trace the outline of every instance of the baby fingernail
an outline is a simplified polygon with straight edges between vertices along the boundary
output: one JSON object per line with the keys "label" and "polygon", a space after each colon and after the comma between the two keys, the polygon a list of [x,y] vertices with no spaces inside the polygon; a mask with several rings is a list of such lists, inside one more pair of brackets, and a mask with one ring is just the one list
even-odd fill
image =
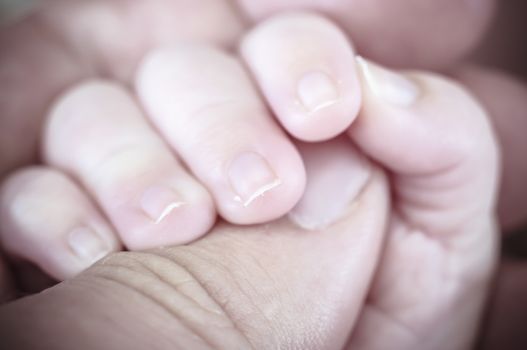
{"label": "baby fingernail", "polygon": [[344,143],[339,141],[323,145],[309,146],[308,151],[304,156],[307,172],[307,186],[303,197],[289,215],[290,219],[304,229],[313,230],[325,229],[335,223],[348,213],[354,202],[370,178],[370,167],[366,160],[353,149],[349,142]]}
{"label": "baby fingernail", "polygon": [[381,98],[390,103],[402,106],[408,106],[414,103],[419,98],[419,89],[417,84],[400,74],[394,72],[370,62],[359,56],[356,59],[360,68],[363,77],[369,88],[377,97]]}
{"label": "baby fingernail", "polygon": [[236,157],[229,166],[228,175],[231,186],[236,195],[235,200],[241,202],[246,208],[258,198],[268,192],[281,185],[281,181],[272,169],[267,161],[259,154],[252,152],[245,152]]}
{"label": "baby fingernail", "polygon": [[141,206],[146,215],[156,224],[160,223],[164,220],[176,209],[184,205],[184,202],[179,199],[180,198],[175,191],[167,187],[156,186],[149,189],[144,193],[141,202]]}
{"label": "baby fingernail", "polygon": [[336,84],[325,72],[318,71],[308,73],[301,78],[298,84],[298,96],[301,102],[308,111],[312,113],[329,106],[337,102],[339,97],[339,93]]}
{"label": "baby fingernail", "polygon": [[79,227],[70,232],[68,239],[68,244],[75,255],[88,266],[110,253],[111,249],[109,245],[95,232],[91,229],[86,227]]}

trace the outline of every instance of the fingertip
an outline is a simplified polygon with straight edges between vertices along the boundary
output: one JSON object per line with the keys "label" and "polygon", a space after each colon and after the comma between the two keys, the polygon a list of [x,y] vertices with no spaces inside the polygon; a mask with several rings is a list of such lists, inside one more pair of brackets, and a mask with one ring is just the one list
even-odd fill
{"label": "fingertip", "polygon": [[246,36],[240,47],[241,53],[273,111],[286,130],[297,139],[313,142],[330,139],[345,131],[355,119],[360,108],[361,95],[356,67],[351,64],[354,54],[352,45],[338,28],[328,20],[320,16],[308,13],[292,13],[274,17],[262,23]]}
{"label": "fingertip", "polygon": [[145,190],[137,201],[140,208],[138,212],[132,212],[129,208],[118,206],[113,209],[115,214],[121,221],[126,219],[127,231],[121,234],[122,239],[129,250],[136,251],[156,248],[162,246],[169,246],[187,244],[194,241],[207,233],[216,221],[216,209],[211,196],[195,179],[187,176],[179,176],[175,182],[166,186],[154,186]]}
{"label": "fingertip", "polygon": [[443,69],[451,66],[472,51],[482,39],[496,11],[496,0],[465,0],[431,1],[419,4],[405,0],[351,0],[298,0],[290,1],[270,0],[266,1],[254,0],[237,0],[241,8],[254,22],[259,22],[275,14],[298,9],[317,11],[337,21],[348,34],[353,36],[356,46],[360,52],[380,62],[396,67],[401,67]]}
{"label": "fingertip", "polygon": [[1,207],[0,235],[3,247],[9,254],[22,258],[36,264],[44,271],[53,277],[60,280],[72,277],[109,253],[120,249],[120,243],[111,227],[98,212],[89,199],[74,183],[61,173],[42,167],[32,167],[15,172],[3,185],[0,200]]}
{"label": "fingertip", "polygon": [[303,195],[306,183],[306,175],[303,160],[296,148],[292,143],[279,134],[277,135],[268,135],[265,145],[259,149],[259,154],[251,152],[243,153],[236,159],[227,165],[226,171],[230,186],[235,194],[234,199],[229,197],[232,195],[228,192],[223,193],[221,198],[223,205],[219,206],[219,213],[228,221],[235,224],[248,225],[264,223],[274,220],[286,214],[293,208]]}
{"label": "fingertip", "polygon": [[350,130],[351,136],[373,153],[375,157],[393,170],[400,172],[430,173],[457,165],[485,149],[490,152],[488,159],[494,159],[493,142],[493,135],[485,112],[469,92],[456,82],[433,73],[400,71],[389,69],[358,56],[357,62],[360,72],[363,94],[363,104],[360,116]]}

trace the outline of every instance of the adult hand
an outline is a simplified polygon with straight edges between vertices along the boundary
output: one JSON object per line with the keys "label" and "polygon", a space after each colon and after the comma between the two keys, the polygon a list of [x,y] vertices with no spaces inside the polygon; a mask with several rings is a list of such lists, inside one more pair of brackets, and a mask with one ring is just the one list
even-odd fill
{"label": "adult hand", "polygon": [[312,184],[309,189],[313,196],[302,203],[307,206],[325,207],[344,210],[331,227],[315,231],[305,231],[285,218],[272,224],[244,228],[221,223],[205,238],[191,245],[159,249],[147,252],[121,253],[109,256],[79,276],[41,293],[0,307],[0,337],[5,347],[21,349],[113,349],[117,348],[138,349],[150,348],[163,349],[278,349],[339,349],[344,345],[353,325],[357,320],[380,255],[388,213],[389,200],[385,178],[379,170],[369,168],[360,155],[346,142],[341,140],[320,147],[314,152],[304,153],[311,165],[308,170]]}

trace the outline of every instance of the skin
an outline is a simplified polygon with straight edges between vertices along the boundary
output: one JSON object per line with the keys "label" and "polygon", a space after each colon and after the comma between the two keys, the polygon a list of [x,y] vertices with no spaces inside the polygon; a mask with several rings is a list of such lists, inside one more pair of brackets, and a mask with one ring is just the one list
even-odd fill
{"label": "skin", "polygon": [[[166,78],[167,67],[162,67],[163,54],[153,54],[143,60],[134,79],[133,74],[145,47],[170,45],[164,32],[169,30],[226,47],[237,41],[244,24],[229,7],[215,1],[215,17],[206,22],[227,22],[231,25],[214,32],[211,27],[163,27],[173,22],[163,20],[163,13],[151,12],[160,29],[153,38],[146,38],[135,47],[119,48],[119,52],[99,52],[109,36],[101,32],[85,49],[87,59],[111,76],[132,83],[139,96],[139,101],[131,103],[127,92],[121,93],[114,107],[102,97],[90,96],[90,91],[97,90],[97,80],[72,87],[55,100],[47,116],[41,151],[45,163],[60,170],[87,189],[89,198],[81,200],[73,220],[60,222],[45,236],[15,219],[11,220],[10,205],[5,210],[4,245],[11,254],[29,259],[56,278],[61,279],[71,276],[96,260],[100,254],[93,254],[81,264],[60,264],[39,251],[43,241],[64,240],[71,230],[85,222],[102,236],[105,252],[121,249],[121,244],[132,250],[189,242],[203,235],[213,225],[216,212],[229,222],[241,224],[256,224],[277,218],[288,212],[300,198],[304,185],[303,166],[294,147],[259,102],[216,108],[216,102],[235,99],[255,101],[257,93],[246,79],[232,79],[232,86],[217,86],[199,93],[207,99],[175,109],[170,103],[172,96],[161,92],[184,89]],[[279,122],[291,135],[302,140],[313,141],[328,139],[342,132],[352,123],[360,105],[357,71],[346,63],[356,54],[344,34],[332,24],[320,18],[310,34],[304,33],[305,41],[278,28],[276,34],[284,39],[274,47],[262,47],[263,51],[283,52],[283,57],[276,55],[276,60],[295,62],[290,65],[272,63],[265,55],[251,54],[251,36],[245,36],[240,50]],[[229,181],[222,170],[243,150],[257,150],[262,153],[277,176],[283,181],[279,191],[270,191],[263,199],[244,207],[232,202],[233,193],[227,189]],[[295,89],[303,74],[323,70],[340,83],[339,100],[314,112],[299,109]],[[36,14],[37,20],[67,27],[71,25],[61,13],[78,13],[80,17],[89,15],[92,22],[110,10],[109,5],[102,2],[87,5],[91,10],[76,5],[56,7]],[[521,176],[522,158],[505,163],[512,170],[506,171],[506,187],[502,202],[503,222],[514,222],[523,219],[522,207],[509,194]],[[175,199],[169,203],[186,203],[176,214],[165,217],[167,203],[155,203],[146,217],[139,208],[147,193],[168,187],[176,189]],[[86,99],[78,120],[90,118],[90,125],[95,125],[91,134],[69,114],[71,100]],[[175,75],[181,70],[195,72],[181,81],[192,81],[203,70],[189,53],[189,65],[172,66]],[[119,137],[84,153],[83,145],[89,145],[96,137],[115,134]],[[174,114],[185,115],[189,121],[207,105],[201,123],[187,123],[184,118],[172,120]],[[15,174],[6,187],[20,187],[37,175],[29,175],[25,180]],[[79,27],[75,32],[68,31],[67,43],[82,38],[83,32],[80,19],[75,25]],[[77,185],[66,178],[52,175],[50,181],[74,189]],[[197,11],[214,5],[204,3],[173,10]],[[175,230],[169,235],[161,234],[166,227],[186,227],[184,235]],[[210,138],[208,129],[229,133],[228,137]],[[126,115],[126,122],[109,116],[119,107],[120,115]],[[234,63],[226,75],[243,76]],[[99,179],[100,165],[112,162],[113,166],[104,168],[103,181]],[[59,242],[57,246],[59,256],[71,256]],[[99,84],[113,85],[116,95],[123,86],[99,80]],[[4,202],[11,202],[14,195],[6,189]],[[235,116],[231,118],[211,118],[211,114]],[[131,7],[129,14],[148,9]],[[200,84],[211,86],[205,75]],[[193,174],[205,187],[191,180]],[[70,195],[70,203],[76,202],[77,195]],[[151,163],[159,164],[159,169],[151,170]],[[94,123],[91,115],[97,115],[101,120]],[[102,208],[102,213],[97,214],[94,204]],[[129,125],[125,134],[120,126],[125,124]],[[247,13],[255,5],[244,5]],[[246,112],[251,115],[252,121],[247,121]],[[217,120],[229,120],[217,126]],[[508,174],[520,174],[509,180]],[[308,46],[316,47],[311,51],[303,49]],[[162,132],[150,129],[149,123]],[[17,71],[5,71],[11,75],[16,75]],[[131,119],[138,121],[130,127]],[[123,50],[128,53],[121,60]],[[102,214],[110,218],[106,223]],[[45,182],[35,187],[45,187]],[[17,133],[10,133],[6,140]],[[222,76],[217,79],[228,81]]]}
{"label": "skin", "polygon": [[475,0],[421,1],[418,5],[410,1],[402,0],[389,1],[383,0],[358,1],[350,0],[295,0],[287,1],[273,0],[269,1],[247,0],[238,0],[242,7],[251,19],[260,20],[280,12],[302,8],[320,12],[334,20],[353,38],[358,51],[366,56],[393,67],[406,68],[414,68],[443,69],[449,67],[472,51],[479,42],[494,14],[495,2],[491,0]]}
{"label": "skin", "polygon": [[[147,344],[159,348],[248,348],[339,349],[343,347],[373,349],[390,347],[396,349],[464,349],[472,343],[494,265],[496,237],[494,211],[498,169],[498,156],[496,143],[485,113],[466,91],[453,82],[429,73],[414,72],[402,75],[362,60],[358,66],[363,100],[361,112],[346,136],[321,144],[297,144],[306,167],[308,179],[304,196],[289,217],[269,224],[244,228],[220,222],[206,238],[187,246],[167,248],[140,253],[122,253],[109,256],[84,273],[43,293],[8,304],[0,309],[0,329],[9,345],[21,348],[43,347],[68,348],[74,345],[89,348],[142,348]],[[257,28],[262,46],[276,39],[274,25],[288,25],[270,20]],[[393,94],[393,84],[400,88],[403,81],[413,85],[418,92],[410,99]],[[47,318],[51,310],[65,310],[55,324]],[[438,147],[438,140],[446,138],[450,147]],[[334,211],[326,211],[327,216],[319,217],[321,209],[333,206]],[[127,324],[121,332],[107,324]],[[407,148],[408,137],[421,147]],[[297,26],[296,19],[286,16],[282,20]],[[349,172],[355,176],[330,177]],[[209,49],[212,60],[217,49]],[[79,326],[79,322],[88,322],[89,327]],[[449,189],[438,194],[437,188]]]}
{"label": "skin", "polygon": [[[1,129],[1,150],[7,150],[1,155],[0,173],[5,174],[16,167],[33,162],[38,155],[38,142],[44,113],[58,94],[73,84],[87,78],[104,75],[128,82],[145,52],[154,47],[169,46],[181,39],[198,40],[233,48],[248,23],[247,16],[258,18],[280,10],[287,2],[296,9],[304,8],[317,9],[326,2],[320,1],[260,2],[241,1],[238,5],[218,0],[194,0],[191,5],[183,1],[160,0],[125,3],[100,0],[74,3],[63,1],[47,2],[46,8],[3,30],[0,37],[2,71],[0,78],[12,87],[2,94],[0,103],[7,126]],[[493,7],[491,1],[476,1],[482,11],[470,11],[464,0],[451,1],[438,16],[437,5],[431,2],[417,9],[410,3],[387,1],[367,18],[363,9],[372,5],[370,0],[350,2],[349,9],[346,1],[332,1],[325,8],[329,14],[340,13],[343,17],[341,21],[353,36],[361,39],[360,52],[382,63],[392,64],[399,60],[393,55],[406,50],[399,50],[399,46],[419,48],[441,61],[441,66],[447,66],[462,56],[462,48],[474,46],[490,19]],[[412,19],[421,19],[432,32],[441,32],[444,40],[429,40],[422,30],[400,28],[389,36],[379,32],[377,23],[383,23],[388,29],[403,21],[393,15],[392,5]],[[406,67],[432,68],[431,62],[416,55],[404,58]],[[183,18],[201,18],[199,21],[173,21],[170,13],[177,13]],[[450,26],[439,31],[428,25],[432,23],[450,23]],[[25,143],[20,143],[14,136],[21,129],[26,137]],[[392,46],[398,49],[376,54],[376,48]],[[20,104],[21,96],[30,96],[33,104]],[[442,43],[451,43],[453,38],[460,43],[445,50]],[[25,70],[9,69],[15,65],[25,66]],[[357,14],[364,16],[364,21],[357,21]],[[94,26],[90,24],[104,22],[105,26]],[[143,28],[155,28],[145,32]],[[130,43],[129,37],[136,39]],[[381,46],[379,40],[384,40]]]}

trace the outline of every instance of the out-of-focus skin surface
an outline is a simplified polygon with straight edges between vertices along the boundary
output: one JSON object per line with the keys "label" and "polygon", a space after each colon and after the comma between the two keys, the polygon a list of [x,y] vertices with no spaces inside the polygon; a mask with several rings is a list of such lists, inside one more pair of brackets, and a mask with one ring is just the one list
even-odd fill
{"label": "out-of-focus skin surface", "polygon": [[[527,225],[527,206],[525,202],[527,195],[527,186],[523,185],[527,176],[527,159],[525,152],[527,145],[525,134],[527,127],[527,47],[525,43],[525,35],[527,31],[527,25],[525,21],[525,14],[527,10],[527,2],[520,0],[498,1],[496,14],[484,39],[469,59],[481,66],[470,65],[464,68],[454,67],[454,76],[471,89],[493,116],[494,123],[502,144],[504,168],[500,206],[500,216],[502,224],[506,232],[525,229]],[[495,68],[490,70],[486,69],[483,65]]]}
{"label": "out-of-focus skin surface", "polygon": [[472,59],[479,63],[487,65],[501,69],[512,74],[517,78],[527,79],[527,45],[525,45],[525,34],[527,30],[527,25],[525,21],[525,14],[527,11],[527,3],[522,0],[507,0],[505,1],[499,1],[495,17],[492,21],[488,32],[485,36],[483,41],[478,45],[476,52],[471,55]]}
{"label": "out-of-focus skin surface", "polygon": [[498,135],[503,153],[502,159],[503,167],[502,182],[500,196],[499,214],[502,228],[506,232],[520,229],[527,224],[527,187],[524,182],[527,177],[527,158],[525,154],[527,147],[527,139],[525,135],[527,128],[527,87],[526,82],[512,75],[496,70],[485,69],[480,66],[466,66],[455,73],[455,77],[468,87],[479,99],[491,115],[495,116],[492,121]]}
{"label": "out-of-focus skin surface", "polygon": [[250,17],[258,20],[278,12],[300,8],[311,9],[322,13],[337,21],[353,38],[359,52],[365,56],[393,67],[440,69],[444,68],[470,53],[484,33],[493,14],[495,4],[495,0],[449,0],[443,1],[429,0],[419,1],[397,0],[371,0],[367,1],[345,0],[292,0],[288,1],[274,0],[267,1],[251,0],[238,0]]}
{"label": "out-of-focus skin surface", "polygon": [[[525,172],[527,161],[526,153],[527,111],[527,94],[526,90],[527,74],[527,48],[525,41],[527,26],[525,19],[527,3],[521,0],[498,1],[497,14],[490,28],[489,32],[472,57],[475,62],[495,67],[497,71],[483,72],[480,67],[470,67],[463,73],[458,72],[458,77],[473,90],[490,112],[503,108],[507,113],[496,116],[494,121],[503,142],[513,151],[502,155],[505,163],[502,188],[502,204],[507,192],[516,200],[501,206],[501,217],[505,226],[514,229],[515,233],[505,238],[503,244],[503,255],[500,269],[494,282],[493,294],[488,308],[485,327],[481,330],[479,349],[490,350],[508,349],[513,350],[524,350],[527,343],[526,331],[527,313],[527,224],[524,212],[527,208],[525,204],[526,192],[525,180],[527,176]],[[516,165],[508,168],[507,163]]]}

